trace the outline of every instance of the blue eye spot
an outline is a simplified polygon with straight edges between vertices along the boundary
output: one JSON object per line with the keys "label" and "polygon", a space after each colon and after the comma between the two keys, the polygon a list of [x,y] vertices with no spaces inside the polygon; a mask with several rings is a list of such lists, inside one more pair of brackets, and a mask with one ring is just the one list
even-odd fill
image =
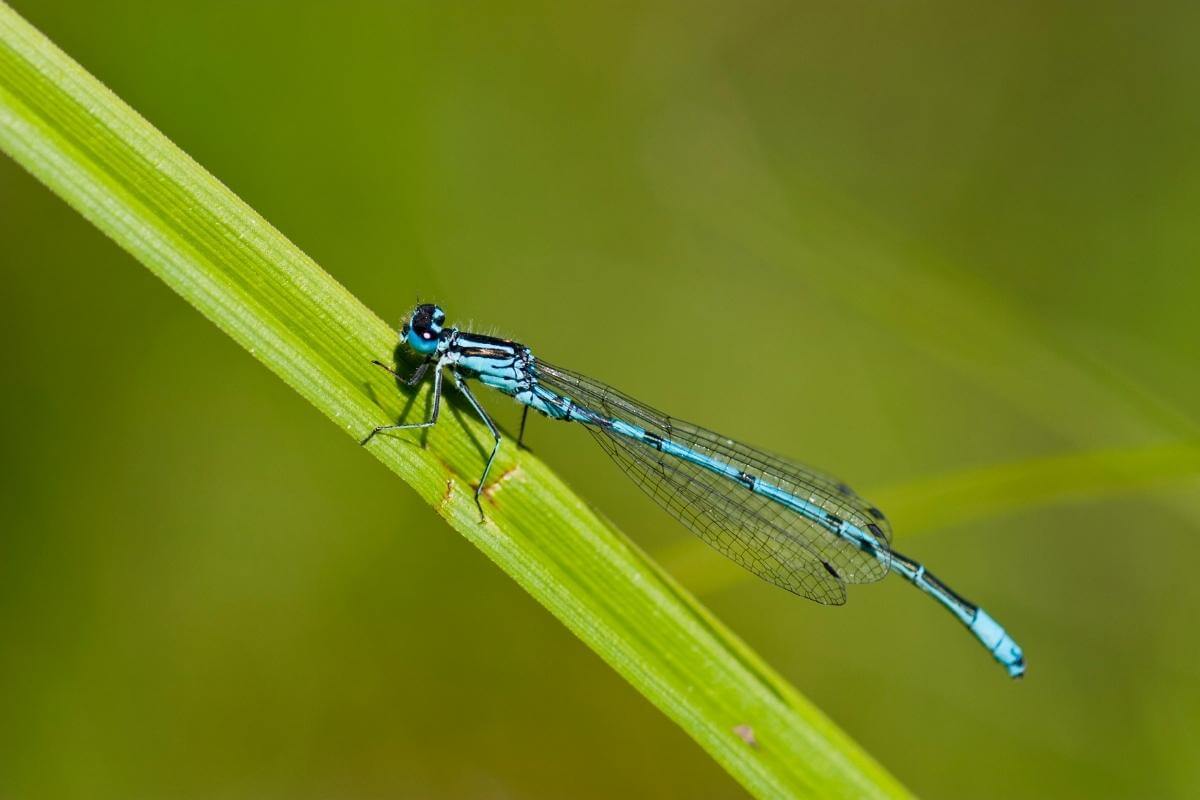
{"label": "blue eye spot", "polygon": [[438,337],[428,330],[422,332],[411,326],[407,330],[406,342],[414,351],[427,356],[436,350],[438,342]]}
{"label": "blue eye spot", "polygon": [[425,355],[429,355],[437,349],[439,338],[442,332],[445,315],[441,308],[432,304],[423,304],[416,307],[402,329],[404,339],[408,346],[418,353]]}

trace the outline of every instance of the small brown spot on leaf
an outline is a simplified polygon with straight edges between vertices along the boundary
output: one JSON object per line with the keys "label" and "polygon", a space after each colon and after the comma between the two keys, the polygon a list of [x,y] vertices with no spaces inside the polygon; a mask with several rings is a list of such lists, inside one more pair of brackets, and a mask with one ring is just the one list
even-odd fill
{"label": "small brown spot on leaf", "polygon": [[733,732],[748,745],[757,750],[759,746],[758,741],[751,726],[747,724],[739,724],[733,728]]}
{"label": "small brown spot on leaf", "polygon": [[520,474],[521,470],[520,465],[515,465],[503,473],[489,485],[484,488],[483,493],[489,500],[494,500],[495,493],[501,488],[503,484]]}

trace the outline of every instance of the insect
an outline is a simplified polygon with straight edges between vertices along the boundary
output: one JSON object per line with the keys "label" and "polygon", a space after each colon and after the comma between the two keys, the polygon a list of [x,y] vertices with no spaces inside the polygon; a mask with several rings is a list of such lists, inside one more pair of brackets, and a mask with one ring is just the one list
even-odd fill
{"label": "insect", "polygon": [[[695,425],[668,416],[600,382],[536,358],[529,348],[517,342],[447,327],[445,312],[434,304],[420,304],[400,328],[401,342],[425,359],[406,382],[413,387],[432,373],[432,412],[427,422],[376,426],[361,442],[364,446],[381,432],[427,428],[437,424],[445,372],[488,428],[495,440],[474,494],[482,518],[480,496],[503,438],[468,386],[471,380],[506,394],[524,406],[518,440],[520,446],[530,408],[552,419],[580,423],[610,456],[651,497],[706,543],[754,574],[793,593],[830,606],[845,603],[847,584],[871,583],[893,571],[936,600],[965,625],[1012,677],[1024,675],[1025,664],[1021,648],[990,615],[946,586],[919,563],[890,548],[890,526],[883,513],[838,480],[797,462],[753,448]],[[376,360],[376,364],[400,378],[390,367]]]}

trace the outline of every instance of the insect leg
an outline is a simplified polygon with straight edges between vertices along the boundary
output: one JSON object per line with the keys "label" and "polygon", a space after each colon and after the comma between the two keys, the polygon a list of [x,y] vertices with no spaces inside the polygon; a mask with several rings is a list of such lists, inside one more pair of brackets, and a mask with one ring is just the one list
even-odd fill
{"label": "insect leg", "polygon": [[531,406],[525,405],[523,409],[517,445],[520,448],[528,449],[523,444],[523,438],[526,427],[527,416]]}
{"label": "insect leg", "polygon": [[[359,444],[364,446],[377,434],[384,431],[425,428],[431,427],[437,423],[440,407],[440,403],[442,392],[442,371],[440,367],[435,367],[433,389],[433,407],[430,419],[422,423],[384,425],[375,427]],[[413,377],[422,376],[427,368],[427,362],[417,369],[417,373]],[[394,372],[379,362],[374,362],[390,372]]]}
{"label": "insect leg", "polygon": [[486,518],[481,504],[480,497],[491,467],[500,447],[501,437],[497,428],[493,422],[476,400],[466,384],[466,380],[456,373],[453,373],[456,388],[464,395],[493,435],[494,445],[481,475],[475,491],[475,500],[481,515],[481,522]]}

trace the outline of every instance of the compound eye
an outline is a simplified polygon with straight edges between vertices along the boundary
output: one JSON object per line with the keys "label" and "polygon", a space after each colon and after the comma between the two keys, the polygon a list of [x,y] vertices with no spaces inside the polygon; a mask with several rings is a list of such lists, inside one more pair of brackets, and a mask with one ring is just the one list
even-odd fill
{"label": "compound eye", "polygon": [[426,355],[433,353],[437,347],[438,338],[432,331],[427,328],[420,330],[415,327],[410,327],[405,337],[406,344],[417,352]]}
{"label": "compound eye", "polygon": [[431,304],[424,304],[417,307],[402,330],[402,335],[405,341],[414,351],[426,355],[433,353],[436,349],[445,316],[441,309]]}

